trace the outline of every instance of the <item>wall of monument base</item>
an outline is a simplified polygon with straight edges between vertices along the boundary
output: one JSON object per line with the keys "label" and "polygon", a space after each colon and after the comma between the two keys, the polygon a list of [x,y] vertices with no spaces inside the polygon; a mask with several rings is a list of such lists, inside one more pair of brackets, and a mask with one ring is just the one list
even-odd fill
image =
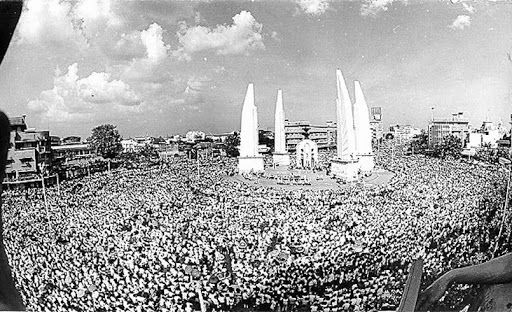
{"label": "wall of monument base", "polygon": [[290,155],[287,153],[279,154],[281,153],[274,153],[273,156],[273,164],[276,166],[282,167],[286,167],[290,165]]}
{"label": "wall of monument base", "polygon": [[246,173],[254,173],[263,172],[264,170],[264,161],[263,157],[259,157],[257,156],[255,157],[239,157],[238,170],[239,174]]}
{"label": "wall of monument base", "polygon": [[362,173],[368,175],[366,174],[371,174],[375,166],[374,160],[374,156],[370,154],[371,155],[358,155],[359,159],[359,167]]}
{"label": "wall of monument base", "polygon": [[359,168],[358,161],[348,160],[341,160],[335,159],[331,161],[331,174],[335,177],[347,182],[352,182],[358,180],[358,174]]}

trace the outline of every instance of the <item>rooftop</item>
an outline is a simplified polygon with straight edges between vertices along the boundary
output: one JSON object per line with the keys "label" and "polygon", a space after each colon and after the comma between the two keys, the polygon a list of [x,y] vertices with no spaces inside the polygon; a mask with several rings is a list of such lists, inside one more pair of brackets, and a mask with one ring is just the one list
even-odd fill
{"label": "rooftop", "polygon": [[428,123],[435,124],[450,124],[448,123],[455,124],[469,124],[469,120],[468,119],[460,118],[436,118],[432,120]]}
{"label": "rooftop", "polygon": [[26,125],[24,117],[20,116],[15,116],[17,117],[9,117],[9,121],[10,125],[15,127],[16,126],[21,126],[26,128]]}

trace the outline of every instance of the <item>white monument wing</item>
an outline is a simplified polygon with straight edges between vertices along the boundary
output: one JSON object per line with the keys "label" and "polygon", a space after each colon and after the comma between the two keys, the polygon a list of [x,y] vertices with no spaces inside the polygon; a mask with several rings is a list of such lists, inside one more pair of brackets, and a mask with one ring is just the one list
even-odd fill
{"label": "white monument wing", "polygon": [[257,141],[255,141],[255,134],[257,125],[255,117],[254,92],[254,88],[252,83],[248,85],[248,86],[243,105],[242,112],[241,124],[240,143],[240,156],[247,157],[254,156],[257,149]]}
{"label": "white monument wing", "polygon": [[337,89],[337,156],[342,159],[351,159],[355,157],[356,151],[355,142],[354,123],[353,119],[352,106],[347,87],[346,86],[345,81],[340,69],[336,69]]}
{"label": "white monument wing", "polygon": [[284,119],[285,121],[283,102],[282,94],[282,90],[280,88],[278,91],[275,110],[275,126],[274,149],[275,153],[286,153],[285,140],[285,134]]}
{"label": "white monument wing", "polygon": [[356,148],[357,154],[362,154],[366,155],[372,153],[372,147],[371,142],[372,136],[370,128],[369,116],[369,112],[367,104],[363,93],[359,81],[355,81],[355,92],[354,115],[354,120],[356,139]]}

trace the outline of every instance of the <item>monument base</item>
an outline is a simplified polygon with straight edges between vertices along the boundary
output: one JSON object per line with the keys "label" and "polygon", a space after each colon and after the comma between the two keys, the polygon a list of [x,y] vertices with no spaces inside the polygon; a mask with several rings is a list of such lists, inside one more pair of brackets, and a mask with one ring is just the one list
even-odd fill
{"label": "monument base", "polygon": [[285,167],[289,166],[290,164],[290,155],[287,153],[274,153],[273,156],[273,162],[274,166]]}
{"label": "monument base", "polygon": [[362,154],[357,156],[359,159],[359,168],[362,174],[367,176],[371,174],[375,166],[374,158],[374,154]]}
{"label": "monument base", "polygon": [[341,179],[346,182],[352,182],[358,180],[358,175],[359,167],[358,160],[352,160],[336,159],[336,158],[331,160],[331,174],[336,178]]}
{"label": "monument base", "polygon": [[238,165],[238,172],[239,174],[248,173],[256,173],[263,172],[264,170],[264,158],[261,156],[256,156],[252,157],[238,157],[239,162]]}

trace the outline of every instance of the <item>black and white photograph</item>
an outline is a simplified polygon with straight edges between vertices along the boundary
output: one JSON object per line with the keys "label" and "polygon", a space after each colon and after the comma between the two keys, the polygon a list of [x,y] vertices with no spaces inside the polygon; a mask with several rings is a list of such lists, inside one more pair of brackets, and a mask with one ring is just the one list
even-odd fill
{"label": "black and white photograph", "polygon": [[0,0],[0,311],[65,312],[512,312],[512,0]]}

